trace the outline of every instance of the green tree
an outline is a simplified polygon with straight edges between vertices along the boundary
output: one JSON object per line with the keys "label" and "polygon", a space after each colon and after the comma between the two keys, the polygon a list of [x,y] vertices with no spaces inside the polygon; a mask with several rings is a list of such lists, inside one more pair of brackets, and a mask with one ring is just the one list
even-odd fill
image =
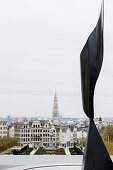
{"label": "green tree", "polygon": [[107,125],[102,135],[102,137],[104,141],[113,142],[113,125]]}
{"label": "green tree", "polygon": [[0,138],[0,152],[7,150],[7,149],[12,147],[13,146],[14,146],[18,144],[18,139],[16,138]]}
{"label": "green tree", "polygon": [[75,142],[74,141],[73,148],[69,148],[71,154],[74,155],[83,155],[83,153],[81,149],[77,147]]}
{"label": "green tree", "polygon": [[85,147],[86,143],[86,138],[83,138],[80,142],[80,144],[79,142],[80,147]]}

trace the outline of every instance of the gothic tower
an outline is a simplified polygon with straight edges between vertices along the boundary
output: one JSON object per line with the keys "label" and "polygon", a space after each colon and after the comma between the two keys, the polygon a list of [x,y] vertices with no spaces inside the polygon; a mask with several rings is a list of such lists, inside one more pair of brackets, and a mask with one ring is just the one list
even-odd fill
{"label": "gothic tower", "polygon": [[54,102],[53,109],[53,116],[52,121],[54,125],[59,125],[59,115],[58,102],[57,94],[56,93],[56,88],[55,90]]}

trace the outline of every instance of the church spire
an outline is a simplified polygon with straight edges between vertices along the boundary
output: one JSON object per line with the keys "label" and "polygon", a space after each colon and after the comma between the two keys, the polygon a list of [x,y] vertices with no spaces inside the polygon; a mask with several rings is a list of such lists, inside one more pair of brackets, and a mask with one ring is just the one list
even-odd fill
{"label": "church spire", "polygon": [[58,125],[59,123],[59,112],[58,105],[58,101],[56,89],[55,87],[55,94],[54,99],[53,112],[53,120],[52,120],[54,125]]}

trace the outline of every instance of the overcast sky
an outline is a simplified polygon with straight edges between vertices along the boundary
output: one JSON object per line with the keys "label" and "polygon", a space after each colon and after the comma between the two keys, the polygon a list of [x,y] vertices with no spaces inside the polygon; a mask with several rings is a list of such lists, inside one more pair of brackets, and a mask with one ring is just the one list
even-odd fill
{"label": "overcast sky", "polygon": [[[80,73],[80,53],[89,35],[96,26],[100,11],[101,0],[2,0],[0,3],[0,117],[5,116],[9,114],[13,116],[52,116],[53,100],[56,87],[59,103],[59,112],[64,117],[85,117],[82,107]],[[108,116],[106,117],[113,116],[113,0],[107,0],[105,3],[105,26],[104,37],[105,43],[104,62],[102,68],[102,70],[97,83],[95,97],[95,116]]]}

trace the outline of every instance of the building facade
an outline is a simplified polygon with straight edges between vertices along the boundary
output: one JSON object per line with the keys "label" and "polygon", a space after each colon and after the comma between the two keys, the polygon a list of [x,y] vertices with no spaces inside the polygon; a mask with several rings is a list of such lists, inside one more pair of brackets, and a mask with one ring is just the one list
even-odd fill
{"label": "building facade", "polygon": [[50,135],[51,130],[53,135],[52,138],[52,145],[58,147],[72,147],[75,140],[76,142],[77,138],[77,135],[76,128],[67,126],[56,126],[52,124],[52,125],[47,121],[40,120],[42,121],[36,120],[28,122],[27,120],[23,120],[25,121],[23,122],[18,123],[15,127],[15,137],[18,138],[18,145],[21,146],[29,145],[33,147],[38,147],[49,146],[51,138]]}
{"label": "building facade", "polygon": [[9,125],[7,129],[8,129],[8,137],[10,138],[14,138],[15,136],[15,126],[19,123],[17,122],[18,123],[14,123],[10,125]]}
{"label": "building facade", "polygon": [[50,129],[52,129],[53,133],[53,145],[56,146],[58,141],[56,140],[58,140],[57,136],[58,136],[55,128],[52,124],[52,126],[46,121],[42,121],[36,120],[28,122],[27,120],[24,120],[24,122],[18,123],[18,124],[15,128],[15,137],[19,138],[18,139],[18,144],[19,146],[23,146],[29,144],[30,144],[34,147],[47,146],[49,146],[50,138]]}
{"label": "building facade", "polygon": [[74,142],[73,139],[73,131],[71,131],[71,129],[67,126],[60,126],[59,129],[60,129],[59,134],[59,147],[72,147]]}
{"label": "building facade", "polygon": [[8,137],[7,136],[7,132],[8,134],[7,127],[7,122],[5,121],[0,121],[0,138]]}

